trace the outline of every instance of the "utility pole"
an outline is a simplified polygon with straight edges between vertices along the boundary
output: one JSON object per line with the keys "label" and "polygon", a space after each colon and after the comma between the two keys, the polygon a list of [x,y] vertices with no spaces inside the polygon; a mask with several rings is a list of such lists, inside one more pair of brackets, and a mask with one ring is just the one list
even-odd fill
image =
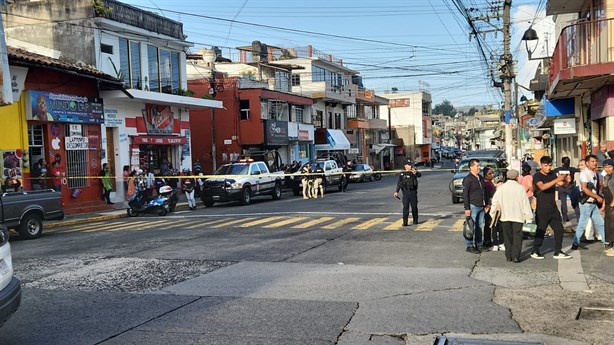
{"label": "utility pole", "polygon": [[513,155],[512,135],[512,109],[511,84],[514,77],[514,72],[512,56],[510,49],[510,42],[511,38],[510,33],[510,16],[512,0],[504,0],[503,21],[503,36],[504,52],[502,58],[502,75],[504,90],[505,140],[505,151],[507,159],[510,160],[515,153]]}
{"label": "utility pole", "polygon": [[[216,137],[215,108],[211,107],[211,117],[212,123],[211,127],[212,133],[212,160],[213,172],[217,171],[217,162],[216,155],[217,157],[216,141]],[[213,99],[215,99],[216,93],[216,71],[212,67],[211,74],[209,93]]]}

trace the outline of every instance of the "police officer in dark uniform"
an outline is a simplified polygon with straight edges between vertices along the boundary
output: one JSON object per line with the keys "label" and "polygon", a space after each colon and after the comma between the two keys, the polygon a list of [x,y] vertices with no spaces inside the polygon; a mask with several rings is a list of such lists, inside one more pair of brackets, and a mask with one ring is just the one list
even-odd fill
{"label": "police officer in dark uniform", "polygon": [[346,165],[343,166],[342,171],[343,172],[342,179],[342,191],[345,192],[347,191],[347,187],[349,183],[351,173],[353,170],[352,161],[347,161]]}
{"label": "police officer in dark uniform", "polygon": [[395,193],[394,192],[394,197],[398,198],[399,191],[402,190],[403,194],[402,200],[403,204],[403,226],[408,226],[409,208],[411,203],[411,208],[414,225],[418,223],[418,210],[417,206],[418,202],[417,196],[418,182],[418,178],[421,177],[421,173],[417,171],[411,161],[407,160],[404,164],[404,171],[400,174]]}

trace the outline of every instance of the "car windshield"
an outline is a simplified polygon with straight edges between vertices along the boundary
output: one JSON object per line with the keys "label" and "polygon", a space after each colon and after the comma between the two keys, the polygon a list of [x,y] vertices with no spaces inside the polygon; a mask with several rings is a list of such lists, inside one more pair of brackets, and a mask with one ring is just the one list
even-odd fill
{"label": "car windshield", "polygon": [[[496,162],[491,160],[480,160],[479,164],[481,169],[488,166],[494,168],[496,171],[497,167]],[[469,160],[464,160],[460,162],[458,171],[469,171]]]}
{"label": "car windshield", "polygon": [[365,167],[364,166],[359,164],[359,165],[354,166],[353,169],[355,171],[364,171],[365,169]]}
{"label": "car windshield", "polygon": [[230,164],[221,166],[215,173],[215,175],[246,175],[248,174],[249,164],[245,163],[247,164]]}

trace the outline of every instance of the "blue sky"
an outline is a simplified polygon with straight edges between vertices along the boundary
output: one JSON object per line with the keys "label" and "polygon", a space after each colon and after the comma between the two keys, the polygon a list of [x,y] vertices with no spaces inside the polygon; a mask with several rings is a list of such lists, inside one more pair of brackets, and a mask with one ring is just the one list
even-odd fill
{"label": "blue sky", "polygon": [[[214,1],[192,0],[122,0],[124,2],[184,23],[184,33],[188,36],[187,40],[194,43],[194,52],[201,47],[219,46],[225,56],[237,61],[234,47],[249,45],[254,40],[285,48],[312,46],[316,49],[342,59],[345,65],[360,72],[366,87],[381,93],[394,87],[402,91],[419,90],[419,81],[429,83],[434,105],[447,98],[456,106],[492,104],[500,108],[503,94],[492,88],[486,65],[473,39],[469,41],[469,29],[466,21],[461,16],[454,3],[461,3],[467,8],[481,9],[470,13],[476,16],[488,13],[488,4],[501,4],[502,0],[399,0],[362,1],[358,0],[232,0]],[[520,39],[529,22],[537,21],[536,28],[538,32],[552,30],[554,26],[550,19],[542,19],[545,0],[514,0],[512,6],[512,51],[515,59],[519,61],[519,82],[526,86],[535,69],[535,63],[528,63]],[[496,37],[492,33],[483,38],[485,56],[497,58],[502,53],[502,36],[499,32]],[[549,50],[553,49],[556,42],[551,38]],[[477,24],[484,29],[491,28],[484,24]],[[499,28],[502,22],[493,21]],[[540,47],[534,55],[544,51]]]}

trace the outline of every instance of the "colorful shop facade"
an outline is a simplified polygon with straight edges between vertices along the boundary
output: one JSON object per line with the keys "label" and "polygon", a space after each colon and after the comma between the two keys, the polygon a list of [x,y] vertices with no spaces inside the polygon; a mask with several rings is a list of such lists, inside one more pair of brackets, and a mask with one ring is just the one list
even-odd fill
{"label": "colorful shop facade", "polygon": [[107,207],[100,201],[101,187],[98,178],[103,148],[101,126],[104,122],[102,101],[98,96],[99,88],[121,88],[121,84],[117,79],[88,66],[74,64],[10,47],[8,51],[14,103],[0,108],[0,125],[2,132],[0,147],[2,154],[1,178],[4,191],[20,187],[27,190],[52,188],[57,181],[51,177],[50,172],[55,162],[62,173],[60,190],[66,214],[75,213]]}

